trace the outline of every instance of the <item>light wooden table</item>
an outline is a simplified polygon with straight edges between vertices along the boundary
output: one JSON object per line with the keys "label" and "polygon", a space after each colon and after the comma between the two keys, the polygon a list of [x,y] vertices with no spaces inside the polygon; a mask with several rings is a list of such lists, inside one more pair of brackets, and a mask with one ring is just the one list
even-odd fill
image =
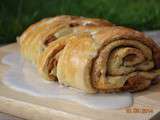
{"label": "light wooden table", "polygon": [[[13,115],[0,112],[0,120],[23,120],[25,119],[21,118],[14,116]],[[5,52],[5,51],[5,50],[1,51],[0,52],[0,57],[2,55],[3,57],[3,53],[1,52]],[[2,47],[3,48],[1,44],[0,47]],[[5,47],[4,44],[3,46]],[[6,49],[6,53],[7,51]],[[0,67],[0,69],[1,69],[1,68]]]}
{"label": "light wooden table", "polygon": [[[89,120],[93,119],[98,120],[107,120],[105,119],[112,120],[147,120],[160,111],[160,84],[156,85],[152,87],[148,90],[143,92],[141,92],[134,94],[134,103],[133,107],[123,109],[115,110],[106,110],[104,111],[87,108],[76,103],[72,103],[67,101],[53,100],[41,98],[34,97],[20,92],[14,91],[0,84],[0,111],[3,112],[11,114],[15,116],[18,116],[22,118],[36,120],[42,119],[45,120],[65,119],[72,120],[74,119],[79,120]],[[11,52],[19,50],[17,44],[9,44],[11,45],[4,46],[0,48],[0,59],[7,54]],[[2,77],[4,72],[4,71],[8,69],[7,65],[0,64],[0,81]],[[8,115],[0,113],[0,117],[7,116],[6,118],[7,120],[11,120],[8,116]],[[160,35],[158,32],[158,34],[152,34],[148,33],[153,37],[155,37],[158,42],[157,36]],[[12,120],[20,120],[20,118],[18,118],[10,117],[13,118]]]}
{"label": "light wooden table", "polygon": [[3,113],[0,113],[0,120],[24,120],[24,119],[16,117],[12,115]]}

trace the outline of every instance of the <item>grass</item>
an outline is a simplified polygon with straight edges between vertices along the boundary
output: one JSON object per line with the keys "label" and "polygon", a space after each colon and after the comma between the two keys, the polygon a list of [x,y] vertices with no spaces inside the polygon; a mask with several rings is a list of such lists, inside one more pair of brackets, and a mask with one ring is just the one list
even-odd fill
{"label": "grass", "polygon": [[29,25],[41,19],[46,17],[64,14],[76,15],[88,17],[97,17],[107,19],[118,25],[121,25],[130,27],[135,28],[139,30],[151,30],[160,29],[160,0],[0,0],[0,44],[14,42],[16,38],[16,36],[20,35]]}

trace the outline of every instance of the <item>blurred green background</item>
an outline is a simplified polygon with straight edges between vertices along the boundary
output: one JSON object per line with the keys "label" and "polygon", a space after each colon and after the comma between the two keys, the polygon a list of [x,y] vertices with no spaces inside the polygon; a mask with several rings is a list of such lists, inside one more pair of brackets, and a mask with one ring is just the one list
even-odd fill
{"label": "blurred green background", "polygon": [[76,15],[88,17],[95,17],[104,18],[109,20],[118,25],[121,25],[130,27],[135,28],[139,30],[153,30],[160,29],[160,0],[0,0],[0,44],[8,43],[13,42],[16,40],[16,36],[20,35],[29,25],[41,19],[46,17],[64,14]]}

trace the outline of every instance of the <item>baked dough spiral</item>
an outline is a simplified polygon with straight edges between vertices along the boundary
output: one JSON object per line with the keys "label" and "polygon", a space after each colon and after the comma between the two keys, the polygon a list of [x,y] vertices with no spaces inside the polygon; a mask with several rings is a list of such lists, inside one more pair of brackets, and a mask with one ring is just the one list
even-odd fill
{"label": "baked dough spiral", "polygon": [[57,80],[61,84],[72,87],[80,89],[88,93],[105,92],[110,92],[129,91],[133,92],[143,90],[147,88],[156,81],[160,74],[160,48],[151,38],[147,37],[141,32],[128,28],[115,25],[105,20],[91,18],[87,18],[74,16],[62,15],[64,16],[56,16],[58,17],[44,19],[37,23],[32,25],[24,32],[20,38],[20,43],[21,51],[22,55],[28,59],[35,64],[42,76],[49,80]]}
{"label": "baked dough spiral", "polygon": [[150,86],[150,85],[156,78],[160,73],[159,69],[160,61],[160,50],[158,46],[149,38],[145,37],[143,33],[124,27],[113,26],[111,27],[107,27],[94,34],[88,33],[82,33],[78,35],[72,36],[72,40],[68,42],[68,43],[61,54],[59,58],[57,69],[57,73],[58,79],[60,83],[65,85],[70,86],[81,89],[88,92],[94,92],[101,91],[106,92],[129,91],[133,92],[137,91],[142,90]]}

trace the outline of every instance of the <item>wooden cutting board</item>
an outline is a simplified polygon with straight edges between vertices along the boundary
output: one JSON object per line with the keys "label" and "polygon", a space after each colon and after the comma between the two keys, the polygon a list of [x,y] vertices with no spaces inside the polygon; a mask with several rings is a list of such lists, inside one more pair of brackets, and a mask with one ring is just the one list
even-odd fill
{"label": "wooden cutting board", "polygon": [[[23,118],[31,120],[60,120],[64,119],[75,120],[107,120],[105,119],[112,120],[147,120],[149,119],[158,112],[160,111],[160,84],[153,86],[148,90],[134,94],[134,104],[132,107],[128,108],[113,110],[114,109],[106,110],[100,110],[92,109],[74,102],[65,101],[63,100],[59,100],[47,99],[43,97],[37,97],[26,94],[21,92],[15,91],[2,84],[1,82],[4,72],[9,68],[8,66],[1,63],[0,64],[0,112],[3,112],[7,113]],[[0,48],[0,59],[1,59],[6,55],[12,52],[15,52],[19,50],[18,44],[14,43]]]}

